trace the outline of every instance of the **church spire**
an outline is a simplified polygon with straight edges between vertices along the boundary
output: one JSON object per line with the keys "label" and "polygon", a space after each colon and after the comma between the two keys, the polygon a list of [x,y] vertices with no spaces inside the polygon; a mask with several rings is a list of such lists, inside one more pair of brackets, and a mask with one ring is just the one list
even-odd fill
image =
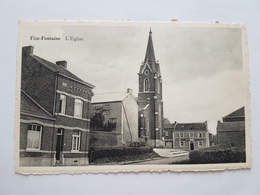
{"label": "church spire", "polygon": [[155,63],[155,54],[153,45],[152,36],[152,32],[150,27],[150,29],[148,41],[146,52],[146,53],[145,57],[144,62],[148,61],[151,62],[149,61],[154,61]]}

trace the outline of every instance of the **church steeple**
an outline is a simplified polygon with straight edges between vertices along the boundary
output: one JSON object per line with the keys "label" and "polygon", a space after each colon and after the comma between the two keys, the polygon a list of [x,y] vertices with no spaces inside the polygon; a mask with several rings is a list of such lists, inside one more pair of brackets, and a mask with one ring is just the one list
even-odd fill
{"label": "church steeple", "polygon": [[151,27],[150,29],[148,41],[146,52],[146,53],[145,57],[144,62],[153,62],[151,61],[155,62],[156,58],[155,57],[154,46],[153,48],[152,34]]}

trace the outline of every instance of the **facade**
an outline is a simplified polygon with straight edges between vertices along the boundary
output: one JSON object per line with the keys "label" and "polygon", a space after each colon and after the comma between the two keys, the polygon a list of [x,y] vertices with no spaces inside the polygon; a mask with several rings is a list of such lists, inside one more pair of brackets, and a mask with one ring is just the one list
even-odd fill
{"label": "facade", "polygon": [[208,129],[207,122],[199,123],[178,123],[177,122],[170,124],[166,124],[164,130],[165,142],[165,146],[171,148],[185,150],[194,150],[209,147],[209,134]]}
{"label": "facade", "polygon": [[132,94],[131,90],[129,89],[124,93],[116,93],[95,95],[93,96],[92,105],[91,133],[90,146],[97,147],[108,147],[125,146],[129,146],[133,142],[138,141],[138,106],[136,101]]}
{"label": "facade", "polygon": [[240,147],[244,148],[245,146],[245,114],[244,107],[242,107],[235,111],[224,117],[223,118],[223,122],[218,121],[217,130],[217,141],[221,146],[228,147]]}
{"label": "facade", "polygon": [[22,62],[21,85],[21,109],[20,132],[20,166],[37,166],[84,165],[88,164],[88,148],[90,119],[90,108],[93,85],[82,80],[67,70],[67,61],[59,61],[54,64],[33,54],[33,46],[22,47]]}
{"label": "facade", "polygon": [[162,79],[161,75],[160,66],[158,62],[155,57],[155,55],[152,38],[152,33],[150,29],[149,35],[146,53],[144,61],[140,67],[139,74],[138,72],[139,78],[139,91],[138,95],[139,117],[139,137],[143,138],[147,140],[148,144],[154,147],[161,146],[159,145],[164,145],[163,136],[163,112],[162,89]]}

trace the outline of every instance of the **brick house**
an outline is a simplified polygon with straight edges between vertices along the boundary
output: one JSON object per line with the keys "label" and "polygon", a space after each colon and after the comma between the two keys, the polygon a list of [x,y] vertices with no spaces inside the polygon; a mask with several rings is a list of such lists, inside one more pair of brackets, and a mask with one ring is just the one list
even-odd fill
{"label": "brick house", "polygon": [[244,107],[242,107],[235,111],[222,118],[223,122],[218,121],[217,128],[217,141],[221,146],[228,147],[240,147],[244,148],[245,146],[245,114]]}
{"label": "brick house", "polygon": [[177,122],[170,124],[166,124],[164,128],[165,146],[168,147],[176,149],[187,150],[194,150],[209,147],[209,135],[207,121],[206,121],[202,123],[177,123]]}
{"label": "brick house", "polygon": [[92,94],[93,85],[82,80],[67,70],[67,61],[59,61],[55,64],[39,57],[33,54],[33,46],[22,47],[22,61],[21,84],[21,106],[20,135],[20,166],[43,166],[66,165],[84,165],[88,164],[88,147],[90,119],[90,105]]}
{"label": "brick house", "polygon": [[92,104],[93,116],[96,110],[102,111],[101,112],[103,119],[98,126],[98,124],[94,122],[94,117],[92,117],[91,126],[91,136],[90,145],[97,147],[104,147],[129,146],[131,142],[138,141],[138,106],[136,100],[133,96],[129,88],[128,91],[124,93],[110,93],[104,94],[94,95],[92,100]]}

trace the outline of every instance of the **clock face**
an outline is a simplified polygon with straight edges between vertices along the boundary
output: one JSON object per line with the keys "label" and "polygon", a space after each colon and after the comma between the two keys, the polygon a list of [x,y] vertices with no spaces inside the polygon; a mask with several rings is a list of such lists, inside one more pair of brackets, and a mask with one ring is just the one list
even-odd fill
{"label": "clock face", "polygon": [[149,75],[150,71],[149,73],[149,70],[147,70],[143,73],[146,75]]}

